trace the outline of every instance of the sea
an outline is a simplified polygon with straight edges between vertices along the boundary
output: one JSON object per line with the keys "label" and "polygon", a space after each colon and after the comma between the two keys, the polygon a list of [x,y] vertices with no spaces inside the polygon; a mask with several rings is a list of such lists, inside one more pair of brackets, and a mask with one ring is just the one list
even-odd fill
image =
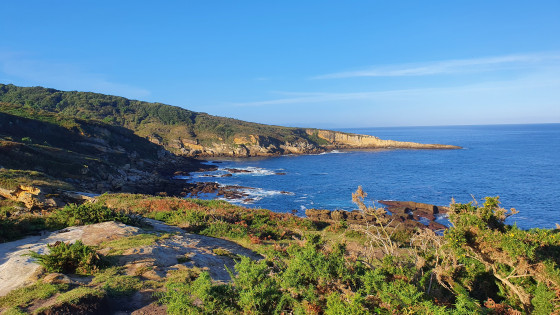
{"label": "sea", "polygon": [[[507,209],[514,208],[520,212],[509,218],[507,223],[516,224],[521,228],[554,228],[556,223],[560,223],[560,124],[526,124],[520,125],[441,126],[433,127],[407,127],[339,129],[339,131],[377,136],[382,139],[457,145],[463,148],[456,150],[425,150],[397,149],[334,151],[313,155],[289,155],[276,157],[211,160],[207,163],[218,166],[216,171],[192,174],[181,179],[192,182],[206,181],[235,186],[246,196],[228,201],[245,207],[269,209],[278,212],[291,212],[304,217],[306,209],[353,210],[357,207],[351,202],[351,195],[360,185],[368,195],[367,202],[371,204],[379,200],[413,201],[438,205],[449,205],[453,200],[460,203],[475,202],[482,204],[485,196],[499,196],[502,206]],[[204,198],[222,198],[212,194],[198,196]],[[228,168],[244,171],[231,173]]]}

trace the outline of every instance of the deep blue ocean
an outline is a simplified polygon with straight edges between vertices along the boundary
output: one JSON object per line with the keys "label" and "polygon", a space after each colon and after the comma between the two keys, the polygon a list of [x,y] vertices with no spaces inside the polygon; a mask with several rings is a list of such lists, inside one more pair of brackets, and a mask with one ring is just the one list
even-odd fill
{"label": "deep blue ocean", "polygon": [[482,201],[485,196],[499,196],[504,208],[517,208],[519,213],[509,219],[508,223],[514,223],[523,228],[539,227],[553,228],[560,220],[560,124],[540,124],[536,125],[505,125],[344,129],[339,131],[373,135],[382,139],[458,145],[464,148],[459,150],[385,150],[332,152],[318,155],[288,156],[231,160],[221,160],[215,164],[220,170],[209,173],[215,175],[226,174],[225,168],[236,168],[251,171],[246,173],[236,173],[229,177],[205,177],[199,172],[185,179],[192,181],[213,181],[226,185],[239,185],[253,189],[243,189],[249,197],[229,201],[249,207],[260,207],[280,212],[295,212],[302,216],[307,208],[352,210],[351,194],[360,184],[367,193],[370,200],[397,200],[423,202],[439,205],[449,205],[453,197],[457,202]]}

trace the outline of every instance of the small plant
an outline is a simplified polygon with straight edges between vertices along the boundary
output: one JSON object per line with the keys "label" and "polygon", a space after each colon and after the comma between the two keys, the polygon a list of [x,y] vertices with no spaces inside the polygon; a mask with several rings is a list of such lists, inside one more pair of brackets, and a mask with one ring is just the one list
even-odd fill
{"label": "small plant", "polygon": [[186,263],[191,261],[192,260],[189,254],[185,254],[185,255],[177,257],[177,262],[180,264]]}
{"label": "small plant", "polygon": [[99,269],[101,262],[100,256],[97,253],[94,248],[83,244],[80,240],[79,240],[74,243],[57,242],[51,245],[47,245],[49,250],[49,254],[39,254],[31,251],[30,256],[37,259],[38,263],[42,266],[49,272],[76,273],[76,274],[87,275],[92,274]]}
{"label": "small plant", "polygon": [[[373,252],[373,248],[381,247],[386,255],[394,255],[398,245],[393,239],[393,235],[397,228],[389,228],[393,220],[386,213],[385,209],[381,208],[366,206],[363,199],[368,195],[363,191],[361,186],[359,186],[355,193],[352,194],[352,201],[357,204],[360,210],[362,211],[366,225],[362,232],[367,236],[370,244],[370,251]],[[375,222],[371,225],[367,220],[368,215],[374,218]]]}
{"label": "small plant", "polygon": [[230,251],[226,249],[222,248],[216,248],[212,250],[215,255],[227,257],[232,258],[237,258],[237,255],[234,254]]}

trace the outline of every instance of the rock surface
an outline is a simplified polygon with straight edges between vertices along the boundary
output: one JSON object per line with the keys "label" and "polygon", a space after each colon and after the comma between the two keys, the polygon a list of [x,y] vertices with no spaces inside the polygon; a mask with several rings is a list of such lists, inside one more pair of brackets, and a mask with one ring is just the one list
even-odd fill
{"label": "rock surface", "polygon": [[[387,210],[393,215],[386,214],[393,220],[391,224],[393,227],[399,224],[407,228],[427,228],[433,230],[439,230],[447,228],[442,224],[436,221],[436,215],[445,215],[449,209],[448,207],[437,206],[429,204],[406,201],[382,201],[378,202],[387,206]],[[313,220],[327,222],[334,222],[345,221],[350,224],[364,225],[376,222],[375,217],[364,213],[358,210],[351,211],[333,210],[306,209],[306,216]]]}
{"label": "rock surface", "polygon": [[[32,236],[17,241],[0,244],[0,296],[4,296],[11,290],[31,284],[36,280],[38,271],[42,268],[32,258],[25,255],[32,251],[42,254],[46,252],[48,244],[58,242],[74,242],[81,239],[86,245],[98,245],[104,242],[124,237],[145,233],[171,233],[171,236],[158,241],[152,245],[128,249],[122,254],[119,262],[126,268],[129,273],[138,275],[139,270],[145,270],[141,275],[147,279],[152,278],[157,279],[166,276],[168,271],[197,266],[196,267],[208,270],[213,279],[219,281],[226,281],[230,279],[226,266],[233,270],[234,262],[231,257],[215,255],[214,249],[219,248],[225,249],[235,255],[243,255],[255,259],[261,259],[259,255],[245,248],[230,241],[186,233],[178,227],[168,226],[158,221],[152,220],[146,220],[153,226],[153,230],[145,230],[114,222],[106,222],[92,225],[72,227],[38,236]],[[181,263],[176,258],[188,256],[188,261]],[[58,278],[53,274],[52,279]]]}
{"label": "rock surface", "polygon": [[242,136],[234,138],[232,144],[224,141],[214,142],[203,145],[199,143],[188,142],[180,139],[173,141],[172,148],[178,150],[179,154],[187,156],[208,157],[217,157],[221,156],[236,157],[265,156],[274,156],[288,154],[314,154],[336,149],[461,149],[457,146],[437,144],[426,144],[388,140],[383,140],[373,136],[347,133],[334,131],[313,129],[305,129],[306,136],[316,137],[321,144],[302,138],[292,141],[287,141],[272,137],[260,135],[256,135]]}

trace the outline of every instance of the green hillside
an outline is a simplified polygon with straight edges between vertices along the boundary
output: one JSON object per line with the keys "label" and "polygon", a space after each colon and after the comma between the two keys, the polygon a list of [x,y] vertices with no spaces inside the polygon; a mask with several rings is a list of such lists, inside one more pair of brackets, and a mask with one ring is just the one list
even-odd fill
{"label": "green hillside", "polygon": [[0,102],[0,188],[14,188],[19,184],[28,184],[36,182],[35,177],[44,178],[43,182],[62,181],[78,189],[100,192],[109,191],[140,191],[150,193],[161,190],[161,186],[172,173],[178,170],[183,171],[195,170],[201,168],[200,161],[189,158],[176,156],[128,129],[96,120],[75,118],[30,106]]}
{"label": "green hillside", "polygon": [[324,144],[324,140],[307,134],[305,129],[274,126],[252,123],[234,119],[214,116],[160,103],[152,103],[128,99],[121,97],[88,92],[64,91],[39,87],[22,87],[0,84],[0,101],[5,103],[2,109],[14,115],[27,115],[28,110],[37,110],[58,115],[54,121],[64,123],[68,117],[90,120],[97,120],[115,126],[120,126],[132,130],[139,136],[149,138],[175,152],[178,147],[173,145],[174,140],[181,139],[196,144],[206,145],[217,142],[224,143],[233,143],[236,137],[245,137],[251,135],[257,135],[264,137],[273,142],[302,141],[317,145]]}

